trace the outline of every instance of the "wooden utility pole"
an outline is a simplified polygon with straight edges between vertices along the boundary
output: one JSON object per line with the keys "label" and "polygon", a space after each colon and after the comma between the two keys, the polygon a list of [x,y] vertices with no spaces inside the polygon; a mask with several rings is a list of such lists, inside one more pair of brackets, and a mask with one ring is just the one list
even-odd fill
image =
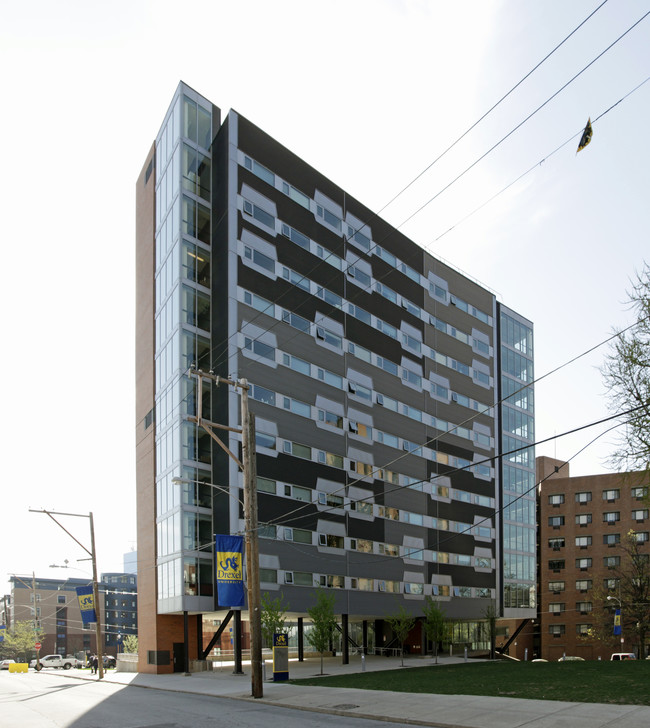
{"label": "wooden utility pole", "polygon": [[[261,605],[259,570],[258,520],[256,470],[256,456],[254,415],[250,413],[248,405],[248,394],[249,386],[246,379],[232,380],[198,370],[191,370],[191,374],[197,377],[197,417],[187,417],[189,422],[194,422],[204,429],[238,466],[243,474],[246,566],[251,654],[251,693],[254,698],[263,698],[262,661]],[[217,386],[222,383],[241,390],[241,429],[206,420],[202,416],[202,383],[204,378],[213,381]],[[215,429],[241,433],[242,439],[242,460],[215,434]]]}
{"label": "wooden utility pole", "polygon": [[259,699],[263,696],[262,675],[261,605],[259,567],[258,513],[257,502],[255,440],[255,420],[248,407],[248,385],[245,379],[240,380],[241,392],[242,443],[244,491],[245,531],[247,566],[248,597],[251,650],[252,696]]}

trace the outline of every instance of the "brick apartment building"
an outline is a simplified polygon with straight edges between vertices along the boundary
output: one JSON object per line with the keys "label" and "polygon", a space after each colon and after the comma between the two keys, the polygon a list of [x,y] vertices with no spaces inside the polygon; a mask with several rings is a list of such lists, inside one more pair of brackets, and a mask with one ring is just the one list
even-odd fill
{"label": "brick apartment building", "polygon": [[[643,472],[613,473],[570,478],[569,465],[549,457],[538,457],[537,462],[537,481],[541,483],[539,498],[539,638],[539,657],[555,661],[565,654],[591,659],[609,659],[611,652],[639,650],[632,633],[624,627],[622,645],[613,634],[613,610],[619,596],[620,578],[626,567],[626,554],[621,544],[630,531],[634,533],[640,551],[649,550],[650,524],[647,495],[648,491],[648,474]],[[608,644],[592,637],[592,629],[605,618],[605,622],[612,617],[612,643]],[[642,650],[644,658],[647,651],[646,645]]]}

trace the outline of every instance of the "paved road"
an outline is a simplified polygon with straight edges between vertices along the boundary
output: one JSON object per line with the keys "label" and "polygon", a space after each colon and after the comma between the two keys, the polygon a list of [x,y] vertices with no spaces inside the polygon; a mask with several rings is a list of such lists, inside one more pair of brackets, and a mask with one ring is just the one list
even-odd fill
{"label": "paved road", "polygon": [[[5,728],[230,728],[234,726],[240,728],[319,728],[331,724],[332,716],[318,712],[305,712],[254,701],[240,700],[160,690],[147,690],[119,684],[69,678],[67,674],[48,672],[11,675],[4,671],[0,673],[0,727]],[[397,727],[400,723],[390,723],[349,717],[336,717],[337,728]]]}
{"label": "paved road", "polygon": [[[336,722],[337,728],[378,726],[409,725],[435,726],[439,728],[648,728],[650,724],[650,707],[642,706],[599,704],[461,695],[418,694],[319,687],[266,682],[262,701],[251,699],[250,665],[244,665],[245,675],[234,675],[232,663],[224,663],[212,671],[185,676],[181,673],[166,675],[116,673],[110,670],[102,683],[85,671],[70,670],[64,673],[49,671],[12,675],[0,673],[0,728],[170,728],[230,726],[272,726],[281,720],[281,728],[324,726]],[[341,657],[325,660],[325,673],[335,674],[400,668],[398,660],[370,656],[362,665],[357,655],[346,665],[341,665]],[[321,671],[319,659],[309,659],[302,663],[290,662],[290,673],[293,678],[313,676]],[[432,665],[430,657],[405,659],[405,668]],[[440,659],[440,665],[463,662],[462,657]]]}

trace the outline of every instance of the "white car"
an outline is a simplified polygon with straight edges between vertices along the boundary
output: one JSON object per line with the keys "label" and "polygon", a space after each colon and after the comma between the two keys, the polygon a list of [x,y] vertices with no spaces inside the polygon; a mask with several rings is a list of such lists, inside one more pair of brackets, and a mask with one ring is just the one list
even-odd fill
{"label": "white car", "polygon": [[12,659],[7,659],[0,661],[0,670],[8,670],[10,665],[15,663],[16,662]]}
{"label": "white car", "polygon": [[55,654],[40,657],[40,665],[35,666],[37,670],[44,667],[62,668],[67,670],[77,666],[80,661],[73,657],[65,657]]}

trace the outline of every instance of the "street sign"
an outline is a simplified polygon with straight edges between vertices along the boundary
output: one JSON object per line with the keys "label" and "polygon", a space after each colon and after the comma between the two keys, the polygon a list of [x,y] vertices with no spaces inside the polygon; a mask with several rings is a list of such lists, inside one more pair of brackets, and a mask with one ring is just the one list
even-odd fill
{"label": "street sign", "polygon": [[35,644],[35,648],[36,650],[40,650],[42,645],[41,644],[40,642],[36,642]]}

